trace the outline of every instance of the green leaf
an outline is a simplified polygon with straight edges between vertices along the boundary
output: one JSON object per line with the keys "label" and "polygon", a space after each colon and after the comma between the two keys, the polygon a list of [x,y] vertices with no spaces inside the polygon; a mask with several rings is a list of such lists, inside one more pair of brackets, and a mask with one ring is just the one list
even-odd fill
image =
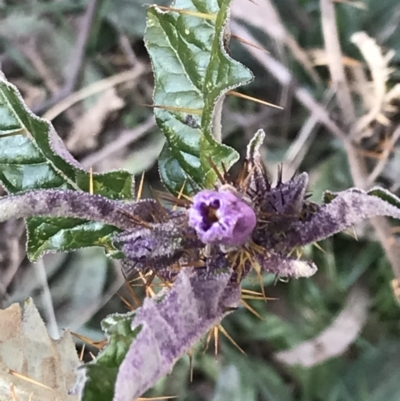
{"label": "green leaf", "polygon": [[385,201],[398,208],[400,208],[400,203],[398,198],[388,191],[383,188],[376,187],[367,192],[369,193],[367,194],[375,196]]}
{"label": "green leaf", "polygon": [[111,315],[102,321],[102,328],[106,334],[108,339],[108,344],[101,353],[97,356],[96,360],[85,365],[86,375],[87,379],[81,400],[84,401],[112,401],[114,394],[114,388],[119,368],[133,341],[140,331],[140,328],[131,329],[131,325],[135,312],[130,312],[126,314],[117,314]]}
{"label": "green leaf", "polygon": [[[32,114],[26,107],[17,89],[0,75],[0,181],[10,194],[33,189],[46,189],[53,188],[89,191],[90,175],[69,153],[50,123]],[[31,260],[35,260],[46,251],[69,250],[94,245],[111,246],[109,236],[116,228],[82,220],[66,219],[32,218],[27,220],[28,238],[28,255]],[[111,199],[131,199],[133,184],[132,177],[128,172],[118,171],[102,174],[93,174],[93,191]]]}
{"label": "green leaf", "polygon": [[170,148],[165,144],[163,149],[160,155],[158,160],[159,166],[159,170],[161,179],[171,193],[180,193],[184,184],[184,193],[191,195],[201,189],[192,179],[191,181],[185,172],[184,172],[179,163],[175,158]]}
{"label": "green leaf", "polygon": [[[221,136],[220,117],[223,98],[228,91],[251,81],[253,77],[252,73],[244,66],[230,57],[225,48],[225,29],[228,22],[230,0],[206,0],[201,2],[186,0],[178,0],[173,5],[173,9],[188,10],[196,15],[189,15],[175,11],[163,12],[156,6],[149,8],[147,15],[147,28],[145,36],[145,42],[152,61],[155,80],[154,105],[157,123],[167,138],[168,150],[164,149],[160,166],[161,176],[169,190],[177,193],[184,184],[185,178],[191,179],[200,186],[212,187],[217,178],[209,159],[221,170],[223,164],[228,170],[238,159],[238,153],[233,149],[218,142]],[[163,170],[170,167],[173,159],[179,164],[180,173],[177,169],[177,164],[173,162],[174,174]]]}

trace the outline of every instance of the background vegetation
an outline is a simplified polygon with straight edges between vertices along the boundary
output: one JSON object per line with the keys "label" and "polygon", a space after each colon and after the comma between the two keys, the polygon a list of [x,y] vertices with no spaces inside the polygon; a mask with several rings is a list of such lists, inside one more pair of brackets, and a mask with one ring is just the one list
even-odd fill
{"label": "background vegetation", "polygon": [[[223,116],[224,140],[243,155],[247,142],[259,127],[268,134],[264,154],[271,177],[276,177],[277,167],[282,162],[285,178],[298,170],[310,173],[313,198],[319,200],[324,189],[341,190],[352,186],[369,187],[376,183],[390,189],[399,195],[400,179],[399,116],[400,6],[396,0],[337,1],[334,16],[328,0],[256,0],[235,0],[232,12],[231,54],[253,70],[257,79],[240,92],[283,106],[283,111],[231,96],[226,100]],[[320,271],[311,279],[276,283],[273,277],[265,277],[266,293],[277,299],[268,302],[248,301],[260,317],[243,308],[227,318],[223,325],[238,347],[222,335],[216,359],[212,341],[206,352],[200,343],[193,355],[193,381],[190,380],[190,362],[188,356],[179,362],[170,376],[161,381],[148,395],[178,395],[180,400],[283,400],[361,400],[400,400],[399,286],[400,260],[395,227],[388,227],[383,220],[375,219],[371,224],[356,228],[357,242],[352,231],[321,243],[324,252],[314,247],[306,249],[307,256],[316,262]],[[123,167],[139,177],[146,171],[143,197],[152,196],[151,188],[161,189],[156,161],[165,140],[153,120],[152,101],[153,79],[148,57],[143,44],[146,8],[142,1],[134,0],[52,1],[0,1],[0,58],[2,71],[21,91],[27,104],[34,112],[51,120],[73,154],[87,167],[99,172]],[[102,339],[99,322],[106,314],[126,310],[124,299],[132,301],[123,283],[117,262],[106,259],[102,249],[90,249],[68,254],[46,255],[42,262],[30,265],[25,256],[23,223],[12,221],[0,225],[0,300],[4,307],[31,295],[46,319],[50,331],[54,336],[64,326],[97,342]],[[257,280],[248,279],[247,289],[259,290]],[[235,35],[265,49],[268,53],[237,40]],[[85,356],[87,360],[95,349],[87,346]],[[352,35],[363,30],[368,36]]]}

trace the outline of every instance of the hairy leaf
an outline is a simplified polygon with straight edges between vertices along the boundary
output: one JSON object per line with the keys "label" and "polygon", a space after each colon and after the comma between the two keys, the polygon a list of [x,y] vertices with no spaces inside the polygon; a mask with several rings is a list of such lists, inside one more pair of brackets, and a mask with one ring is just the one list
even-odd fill
{"label": "hairy leaf", "polygon": [[326,192],[324,198],[325,202],[329,201],[314,211],[310,217],[304,221],[298,221],[292,227],[292,232],[288,233],[286,240],[290,246],[300,246],[327,238],[348,228],[366,219],[378,216],[386,216],[400,219],[400,199],[382,188],[375,188],[368,192],[356,188],[352,188],[345,191],[337,193]]}
{"label": "hairy leaf", "polygon": [[102,327],[108,339],[108,343],[105,349],[97,356],[96,360],[82,367],[78,372],[78,379],[72,391],[74,393],[80,394],[82,401],[112,401],[114,398],[114,388],[119,368],[130,348],[131,344],[140,332],[141,328],[132,328],[132,320],[135,314],[134,311],[126,314],[116,314],[108,316],[102,323]]}
{"label": "hairy leaf", "polygon": [[[90,178],[88,173],[69,153],[50,123],[32,114],[26,107],[16,88],[0,75],[0,181],[9,193],[15,193],[26,190],[55,188],[60,189],[70,189],[78,191],[89,191]],[[46,251],[69,250],[109,241],[106,239],[112,234],[113,229],[100,224],[95,225],[82,220],[33,218],[27,220],[28,236],[28,254],[33,261]],[[122,171],[93,175],[93,184],[94,192],[111,199],[128,199],[132,197],[133,180],[130,174]]]}
{"label": "hairy leaf", "polygon": [[[166,292],[162,292],[154,299],[146,299],[142,307],[133,315],[119,316],[119,326],[105,325],[112,316],[103,322],[103,326],[110,335],[110,328],[114,328],[108,345],[97,360],[87,366],[86,376],[83,371],[81,376],[86,378],[82,401],[93,401],[101,394],[104,401],[129,401],[140,396],[160,378],[170,372],[176,360],[189,350],[202,335],[220,322],[225,315],[238,306],[239,300],[239,287],[230,283],[231,273],[212,275],[200,275],[194,270],[184,270],[180,272],[172,288]],[[118,327],[124,327],[123,333]],[[75,389],[78,391],[82,383]]]}
{"label": "hairy leaf", "polygon": [[[220,168],[224,165],[228,169],[239,159],[236,151],[218,142],[221,136],[220,117],[220,110],[223,98],[227,91],[249,82],[253,77],[252,73],[244,66],[230,57],[225,48],[229,33],[226,28],[229,15],[230,0],[215,1],[209,0],[198,2],[187,0],[177,0],[173,5],[174,9],[189,11],[191,15],[174,11],[166,12],[161,10],[156,6],[149,8],[147,16],[147,28],[145,40],[153,65],[155,80],[154,100],[157,123],[167,137],[167,143],[160,166],[161,174],[166,186],[173,192],[179,192],[184,184],[185,176],[201,186],[212,187],[217,178],[211,166],[210,159]],[[168,172],[167,161],[173,158],[178,162],[181,172],[176,172],[172,175]]]}

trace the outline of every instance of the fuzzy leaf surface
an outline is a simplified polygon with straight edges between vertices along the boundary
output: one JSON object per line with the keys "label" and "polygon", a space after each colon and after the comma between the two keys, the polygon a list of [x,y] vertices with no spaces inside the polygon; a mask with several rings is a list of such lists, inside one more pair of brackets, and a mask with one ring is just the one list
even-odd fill
{"label": "fuzzy leaf surface", "polygon": [[96,360],[85,366],[80,373],[82,380],[78,379],[74,389],[74,393],[82,393],[82,401],[92,401],[100,399],[104,401],[130,401],[140,396],[160,378],[171,371],[177,359],[184,355],[196,342],[205,333],[220,322],[225,315],[238,306],[240,298],[239,286],[230,284],[231,273],[218,273],[214,275],[198,275],[196,271],[183,269],[179,274],[172,288],[166,292],[159,293],[155,298],[145,300],[142,306],[133,313],[125,315],[111,315],[101,323],[110,342]]}
{"label": "fuzzy leaf surface", "polygon": [[96,360],[85,365],[86,374],[82,369],[78,374],[85,375],[87,379],[82,394],[81,401],[112,401],[114,398],[114,388],[119,368],[129,350],[132,343],[140,331],[140,328],[132,329],[132,320],[134,316],[134,311],[126,314],[117,314],[108,316],[102,323],[102,327],[108,339],[108,343],[106,347],[98,356]]}
{"label": "fuzzy leaf surface", "polygon": [[[175,180],[180,176],[193,180],[197,184],[207,187],[212,187],[217,178],[210,164],[210,158],[216,166],[221,168],[223,163],[228,170],[238,159],[238,153],[233,149],[218,142],[213,133],[221,134],[218,130],[218,124],[214,122],[217,103],[221,101],[227,91],[252,81],[253,74],[244,66],[230,57],[225,49],[224,34],[229,15],[230,0],[207,0],[200,2],[185,0],[177,0],[172,7],[176,9],[186,10],[200,14],[194,15],[181,14],[175,11],[168,12],[162,11],[156,6],[149,8],[147,15],[147,28],[145,36],[145,42],[152,61],[155,80],[154,105],[162,107],[155,107],[156,122],[165,135],[169,152],[165,151],[160,164],[161,176],[170,192],[178,192],[184,184],[185,179]],[[162,170],[169,167],[166,157],[169,153],[177,161],[182,172],[173,174],[174,179],[170,179],[172,175]]]}
{"label": "fuzzy leaf surface", "polygon": [[[34,115],[27,109],[17,89],[0,75],[0,181],[9,193],[15,193],[35,189],[47,189],[52,188],[82,191],[89,191],[90,175],[70,154],[49,122]],[[61,218],[40,218],[27,219],[28,239],[28,255],[33,260],[37,259],[43,252],[62,250],[70,250],[82,247],[105,244],[109,244],[109,237],[115,229],[105,225],[89,223],[84,220],[77,220]],[[111,199],[128,199],[132,197],[133,182],[130,173],[120,171],[101,174],[93,174],[94,192]]]}

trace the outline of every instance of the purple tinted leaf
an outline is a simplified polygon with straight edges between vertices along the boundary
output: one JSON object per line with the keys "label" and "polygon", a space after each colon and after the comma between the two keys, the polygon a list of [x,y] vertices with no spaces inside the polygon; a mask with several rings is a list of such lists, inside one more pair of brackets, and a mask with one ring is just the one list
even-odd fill
{"label": "purple tinted leaf", "polygon": [[114,226],[122,230],[127,230],[132,229],[135,225],[132,215],[138,215],[142,221],[152,221],[152,215],[158,213],[159,207],[155,201],[151,200],[146,200],[130,203],[124,203],[120,201],[114,201],[99,195],[92,195],[86,192],[81,191],[63,190],[37,190],[18,195],[7,196],[0,198],[0,222],[13,218],[24,218],[38,216],[82,218],[107,224]]}
{"label": "purple tinted leaf", "polygon": [[[328,203],[322,206],[305,221],[298,221],[291,226],[291,230],[287,234],[286,240],[289,246],[301,246],[324,239],[342,231],[366,219],[377,216],[386,216],[400,219],[400,209],[386,201],[378,197],[361,190],[353,188],[333,195],[336,197]],[[393,202],[399,204],[400,200],[393,195],[389,195]],[[377,191],[376,187],[373,191]]]}
{"label": "purple tinted leaf", "polygon": [[[174,270],[169,267],[178,261],[185,253],[187,263],[189,255],[187,251],[201,248],[203,245],[196,235],[193,229],[187,227],[187,219],[186,212],[173,212],[169,216],[170,220],[166,222],[153,224],[146,227],[139,227],[133,230],[123,232],[118,234],[113,238],[113,242],[116,247],[122,251],[127,259],[124,262],[127,277],[132,269],[145,273],[150,270],[157,271],[157,274],[168,281],[178,273],[171,276],[170,272]],[[197,252],[196,254],[196,262],[198,259]],[[162,271],[167,271],[165,276]]]}
{"label": "purple tinted leaf", "polygon": [[280,277],[295,278],[299,278],[303,277],[307,278],[310,277],[316,273],[317,269],[314,263],[309,261],[305,261],[294,258],[283,257],[277,254],[269,253],[263,255],[256,255],[255,260],[259,263],[261,270],[268,273],[272,273]]}
{"label": "purple tinted leaf", "polygon": [[199,270],[181,270],[172,288],[155,299],[146,299],[143,305],[137,312],[132,324],[132,329],[142,328],[138,334],[120,367],[115,385],[114,401],[130,401],[140,396],[160,378],[170,372],[176,360],[189,350],[198,339],[205,333],[220,322],[225,315],[238,306],[240,294],[239,286],[231,284],[231,273],[213,275],[209,273],[199,274]]}
{"label": "purple tinted leaf", "polygon": [[269,213],[269,217],[272,219],[278,219],[291,217],[298,219],[303,207],[305,197],[308,184],[308,173],[303,173],[285,183],[281,183],[266,193],[264,197],[260,200],[262,209],[264,213]]}

